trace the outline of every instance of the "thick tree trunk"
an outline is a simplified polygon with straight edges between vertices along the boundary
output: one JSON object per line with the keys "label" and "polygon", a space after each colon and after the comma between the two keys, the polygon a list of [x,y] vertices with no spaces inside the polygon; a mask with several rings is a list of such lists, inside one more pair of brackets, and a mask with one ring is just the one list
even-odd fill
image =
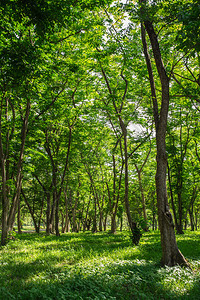
{"label": "thick tree trunk", "polygon": [[161,265],[173,266],[177,264],[183,265],[188,267],[189,265],[179,250],[177,245],[176,240],[172,215],[169,209],[167,194],[166,180],[167,164],[166,146],[165,137],[166,133],[169,102],[169,79],[167,75],[162,61],[160,49],[156,33],[152,24],[150,21],[143,21],[150,40],[157,69],[159,76],[162,89],[162,98],[160,114],[158,112],[158,106],[156,96],[153,73],[147,47],[145,36],[145,30],[143,26],[141,26],[143,47],[148,71],[153,101],[154,114],[154,118],[156,130],[157,159],[156,182],[157,203],[158,211],[158,217],[159,227],[161,235],[162,256]]}

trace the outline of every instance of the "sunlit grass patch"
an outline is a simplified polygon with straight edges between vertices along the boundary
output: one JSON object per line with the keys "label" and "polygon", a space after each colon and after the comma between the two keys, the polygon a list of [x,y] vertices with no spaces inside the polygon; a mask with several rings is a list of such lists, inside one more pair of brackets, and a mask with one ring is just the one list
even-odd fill
{"label": "sunlit grass patch", "polygon": [[12,241],[0,250],[0,299],[28,299],[133,299],[198,299],[200,294],[199,287],[199,280],[200,252],[194,251],[193,246],[199,243],[200,234],[187,232],[184,236],[177,236],[179,245],[182,251],[187,257],[191,263],[193,271],[179,267],[169,268],[161,268],[159,264],[161,253],[160,239],[159,232],[153,232],[145,233],[141,240],[140,246],[132,246],[128,231],[114,235],[103,233],[92,234],[87,232],[78,234],[76,233],[64,234],[60,237],[34,234],[24,234],[15,236],[17,239]]}

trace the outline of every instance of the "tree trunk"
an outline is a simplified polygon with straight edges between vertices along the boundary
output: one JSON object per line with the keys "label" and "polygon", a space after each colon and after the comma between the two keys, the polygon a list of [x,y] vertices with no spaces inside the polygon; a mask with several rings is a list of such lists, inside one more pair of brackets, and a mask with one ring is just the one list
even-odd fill
{"label": "tree trunk", "polygon": [[123,216],[121,216],[120,219],[120,232],[122,232],[123,228]]}
{"label": "tree trunk", "polygon": [[127,92],[128,86],[128,82],[124,76],[123,77],[123,72],[121,72],[121,76],[125,83],[125,87],[124,94],[122,98],[121,106],[118,108],[115,101],[115,95],[112,90],[105,72],[103,68],[101,66],[102,73],[106,83],[109,93],[111,96],[112,101],[116,116],[117,116],[121,130],[123,139],[123,149],[122,151],[122,146],[120,143],[121,151],[122,152],[124,152],[124,158],[122,157],[122,161],[124,159],[124,162],[123,163],[125,167],[125,189],[124,200],[126,212],[130,229],[131,229],[133,243],[137,245],[139,242],[141,235],[140,231],[137,226],[137,225],[133,220],[131,215],[129,199],[129,189],[128,168],[128,160],[127,139],[127,129],[125,124],[121,116],[121,113],[124,103]]}
{"label": "tree trunk", "polygon": [[60,203],[59,199],[60,200],[57,196],[56,198],[56,202],[55,211],[55,226],[56,236],[60,236],[59,227],[59,201]]}
{"label": "tree trunk", "polygon": [[63,233],[71,231],[70,230],[70,223],[69,218],[68,205],[67,190],[67,186],[65,191],[64,189],[65,203],[65,217],[63,231],[62,231]]}
{"label": "tree trunk", "polygon": [[91,194],[89,200],[87,207],[86,213],[83,223],[83,231],[85,231],[87,227],[88,214],[91,200]]}
{"label": "tree trunk", "polygon": [[190,221],[191,231],[194,231],[195,226],[194,228],[194,222],[193,209],[189,209],[189,213]]}
{"label": "tree trunk", "polygon": [[[12,230],[14,225],[16,213],[17,211],[19,199],[21,191],[22,181],[22,167],[24,151],[25,144],[28,125],[28,121],[30,110],[30,101],[28,98],[27,102],[25,115],[23,119],[23,123],[21,131],[21,142],[19,158],[17,163],[15,191],[14,190],[13,201],[10,207],[9,195],[8,197],[9,192],[9,188],[7,183],[9,179],[9,152],[5,155],[4,153],[2,135],[1,121],[2,115],[2,108],[1,106],[0,119],[0,161],[2,180],[2,228],[1,241],[1,245],[5,245],[7,241],[8,232]],[[9,138],[6,143],[9,144]],[[7,145],[8,149],[10,147]],[[7,165],[7,170],[6,168]]]}
{"label": "tree trunk", "polygon": [[141,168],[140,170],[136,164],[135,165],[137,171],[139,184],[141,196],[142,207],[144,222],[145,220],[145,226],[144,231],[146,231],[147,233],[148,229],[147,222],[148,222],[147,218],[146,207],[146,203],[144,193],[142,182],[141,173]]}
{"label": "tree trunk", "polygon": [[158,112],[158,106],[155,89],[153,73],[147,47],[145,36],[145,30],[143,26],[141,26],[143,47],[148,71],[153,101],[154,117],[156,132],[157,157],[156,184],[158,215],[158,219],[161,236],[162,257],[161,261],[162,265],[173,266],[177,264],[183,265],[189,267],[189,264],[179,250],[177,245],[176,240],[172,215],[169,209],[167,195],[166,178],[167,166],[166,143],[165,139],[166,133],[169,102],[169,81],[162,59],[159,45],[156,33],[155,34],[154,28],[151,22],[145,20],[144,24],[150,40],[157,69],[159,76],[162,89],[162,98],[160,114]]}
{"label": "tree trunk", "polygon": [[114,234],[115,234],[117,229],[116,220],[116,214],[112,214],[111,217],[111,233]]}
{"label": "tree trunk", "polygon": [[47,202],[46,217],[46,234],[49,235],[50,235],[50,222],[51,206],[51,198],[50,193],[47,192]]}
{"label": "tree trunk", "polygon": [[170,192],[171,200],[172,209],[174,218],[175,226],[177,232],[178,230],[178,223],[176,211],[175,207],[173,194],[171,180],[170,168],[168,164],[167,169],[168,167],[168,179]]}
{"label": "tree trunk", "polygon": [[101,233],[103,229],[103,225],[102,227],[103,223],[103,213],[104,212],[100,211],[99,216],[99,230]]}
{"label": "tree trunk", "polygon": [[104,228],[104,233],[107,229],[107,217],[108,215],[107,212],[104,218],[103,226]]}
{"label": "tree trunk", "polygon": [[195,214],[195,229],[197,232],[198,228],[198,217],[199,211],[196,211]]}
{"label": "tree trunk", "polygon": [[[184,234],[183,229],[183,214],[182,199],[182,193],[180,192],[178,192],[178,207],[179,217],[177,230],[177,234]],[[180,187],[178,187],[178,190],[180,190]]]}
{"label": "tree trunk", "polygon": [[92,232],[95,233],[97,232],[97,201],[95,196],[94,198],[94,210],[93,223]]}
{"label": "tree trunk", "polygon": [[124,123],[120,117],[119,115],[121,129],[122,129],[124,144],[124,155],[125,173],[125,191],[124,200],[126,212],[130,229],[131,229],[132,237],[133,244],[137,245],[139,243],[141,235],[139,228],[138,228],[136,223],[133,220],[131,215],[129,199],[129,188],[128,169],[128,160],[127,141],[127,130]]}
{"label": "tree trunk", "polygon": [[39,229],[37,223],[34,213],[34,209],[31,208],[33,207],[31,207],[25,194],[23,189],[22,188],[21,192],[25,202],[27,206],[33,221],[34,226],[36,233],[39,233]]}
{"label": "tree trunk", "polygon": [[17,218],[18,232],[20,235],[22,232],[22,228],[21,217],[21,213],[20,200],[18,203],[18,211]]}

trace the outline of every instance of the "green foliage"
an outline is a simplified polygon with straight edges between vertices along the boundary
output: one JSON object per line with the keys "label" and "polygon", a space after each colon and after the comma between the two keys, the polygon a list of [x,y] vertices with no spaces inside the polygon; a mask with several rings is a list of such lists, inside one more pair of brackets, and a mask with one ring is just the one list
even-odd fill
{"label": "green foliage", "polygon": [[111,235],[106,233],[92,235],[91,233],[71,234],[65,234],[60,237],[30,234],[17,235],[17,240],[11,240],[9,244],[1,249],[0,268],[1,275],[0,282],[0,299],[22,299],[104,299],[198,299],[199,293],[199,274],[195,272],[198,271],[200,266],[199,247],[200,236],[199,232],[193,233],[187,233],[182,237],[178,237],[178,245],[190,261],[194,272],[179,267],[167,268],[160,268],[158,263],[160,259],[160,245],[159,232],[154,232],[145,233],[141,240],[141,245],[133,247],[128,236],[128,232],[124,232]]}
{"label": "green foliage", "polygon": [[179,49],[183,48],[186,53],[188,49],[193,50],[193,56],[195,52],[200,52],[200,5],[198,0],[193,0],[191,1],[186,1],[189,2],[184,5],[182,5],[179,14],[178,18],[180,23],[182,23],[182,25],[181,29],[178,33],[178,35],[177,39],[179,43],[178,47]]}

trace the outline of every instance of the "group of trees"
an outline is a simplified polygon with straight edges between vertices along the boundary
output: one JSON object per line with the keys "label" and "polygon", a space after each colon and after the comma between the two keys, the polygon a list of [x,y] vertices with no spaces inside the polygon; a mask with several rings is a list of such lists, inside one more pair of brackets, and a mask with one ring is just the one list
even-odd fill
{"label": "group of trees", "polygon": [[192,230],[197,229],[199,222],[199,175],[200,151],[199,147],[200,59],[200,6],[197,0],[173,1],[168,0],[152,1],[92,1],[21,1],[17,0],[4,3],[0,7],[1,19],[0,51],[1,65],[0,81],[1,93],[0,126],[1,207],[2,232],[1,237],[1,245],[6,243],[8,232],[12,230],[17,216],[19,233],[23,217],[29,212],[37,232],[39,232],[41,223],[45,224],[47,234],[53,233],[60,234],[60,224],[63,232],[69,231],[90,230],[94,232],[106,230],[109,217],[112,233],[116,232],[117,222],[123,226],[123,216],[127,221],[132,233],[133,243],[138,244],[141,234],[141,229],[156,228],[158,219],[163,254],[162,263],[167,265],[188,264],[176,246],[175,230],[180,234],[190,224]]}

